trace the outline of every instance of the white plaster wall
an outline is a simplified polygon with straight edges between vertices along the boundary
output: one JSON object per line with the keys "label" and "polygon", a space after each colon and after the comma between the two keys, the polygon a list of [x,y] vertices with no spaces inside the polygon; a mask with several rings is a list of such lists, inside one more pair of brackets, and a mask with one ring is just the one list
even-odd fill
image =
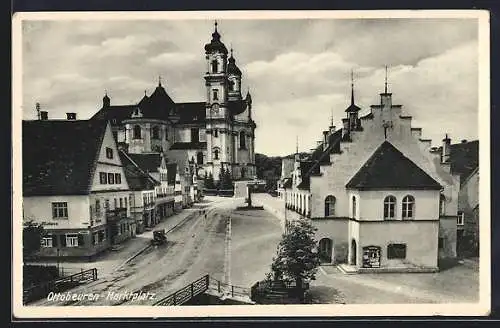
{"label": "white plaster wall", "polygon": [[[24,221],[32,220],[38,223],[45,223],[44,226],[47,229],[70,229],[87,228],[90,224],[90,209],[89,196],[86,195],[78,196],[60,195],[62,196],[40,196],[24,197],[23,199]],[[52,202],[68,202],[68,219],[54,219],[52,212]]]}

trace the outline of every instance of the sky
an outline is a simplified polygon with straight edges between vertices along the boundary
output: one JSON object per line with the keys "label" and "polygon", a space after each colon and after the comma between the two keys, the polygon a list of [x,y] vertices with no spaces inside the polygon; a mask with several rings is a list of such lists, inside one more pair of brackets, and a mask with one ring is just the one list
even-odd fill
{"label": "sky", "polygon": [[[354,73],[355,99],[363,114],[369,111],[369,106],[380,102],[379,93],[384,92],[385,64],[388,68],[388,86],[393,95],[393,103],[403,105],[403,113],[413,117],[412,126],[423,128],[423,138],[433,139],[433,145],[440,145],[445,133],[449,133],[453,143],[478,138],[478,25],[476,19],[395,19],[298,19],[276,20],[218,20],[218,29],[227,48],[233,47],[237,65],[243,71],[242,90],[250,89],[253,102],[253,117],[257,124],[255,144],[256,152],[272,156],[294,153],[298,137],[299,151],[309,151],[322,137],[322,131],[328,128],[333,115],[334,126],[341,127],[341,121],[350,102],[351,69]],[[35,105],[38,101],[51,118],[65,118],[65,112],[76,112],[80,120],[89,118],[100,109],[105,89],[113,105],[138,103],[146,91],[149,96],[157,85],[159,75],[168,94],[177,102],[205,101],[205,89],[203,75],[206,69],[204,45],[210,41],[214,26],[212,20],[198,20],[48,21],[24,21],[22,37],[23,97],[22,101],[23,119],[36,119]]]}

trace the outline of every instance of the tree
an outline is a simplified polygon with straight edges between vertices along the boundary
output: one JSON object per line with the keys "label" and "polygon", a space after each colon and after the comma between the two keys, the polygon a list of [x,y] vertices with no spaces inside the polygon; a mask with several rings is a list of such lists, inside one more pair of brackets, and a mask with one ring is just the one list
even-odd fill
{"label": "tree", "polygon": [[43,226],[31,220],[24,223],[23,232],[23,256],[26,258],[32,256],[37,253],[40,249],[41,244],[41,240],[45,233]]}
{"label": "tree", "polygon": [[227,169],[221,168],[219,175],[218,188],[222,190],[226,190],[233,189],[233,185],[231,176],[231,172]]}
{"label": "tree", "polygon": [[277,256],[273,260],[271,267],[274,274],[275,279],[279,280],[283,279],[295,281],[298,290],[302,290],[303,281],[314,280],[320,261],[314,237],[316,229],[311,224],[308,220],[303,218],[298,220],[290,221],[288,225],[287,233],[284,234],[278,246]]}
{"label": "tree", "polygon": [[212,173],[209,173],[208,176],[206,172],[205,174],[204,183],[205,188],[208,189],[215,189],[215,185]]}

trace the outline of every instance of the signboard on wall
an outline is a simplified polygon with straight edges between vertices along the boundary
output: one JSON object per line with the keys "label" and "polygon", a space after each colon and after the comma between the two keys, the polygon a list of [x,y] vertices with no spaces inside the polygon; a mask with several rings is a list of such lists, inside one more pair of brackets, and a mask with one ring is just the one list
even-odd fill
{"label": "signboard on wall", "polygon": [[367,247],[363,247],[363,265],[361,265],[365,268],[379,268],[380,266],[381,251],[381,247],[377,246],[365,246]]}

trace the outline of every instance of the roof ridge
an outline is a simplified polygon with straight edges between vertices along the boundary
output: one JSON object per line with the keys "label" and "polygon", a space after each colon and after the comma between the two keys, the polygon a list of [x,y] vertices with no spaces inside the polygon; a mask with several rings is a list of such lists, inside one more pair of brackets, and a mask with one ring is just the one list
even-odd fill
{"label": "roof ridge", "polygon": [[[94,160],[93,160],[91,172],[89,172],[89,180],[87,184],[87,194],[91,194],[92,185],[97,167],[97,163],[99,159],[100,151],[101,150],[108,125],[110,124],[108,120],[95,120],[96,124],[100,123],[101,125],[101,130],[103,125],[104,127],[104,131],[101,131],[100,136],[98,141],[98,145],[96,150],[97,154],[94,156]],[[113,143],[114,141],[116,147],[116,142],[113,137]]]}

